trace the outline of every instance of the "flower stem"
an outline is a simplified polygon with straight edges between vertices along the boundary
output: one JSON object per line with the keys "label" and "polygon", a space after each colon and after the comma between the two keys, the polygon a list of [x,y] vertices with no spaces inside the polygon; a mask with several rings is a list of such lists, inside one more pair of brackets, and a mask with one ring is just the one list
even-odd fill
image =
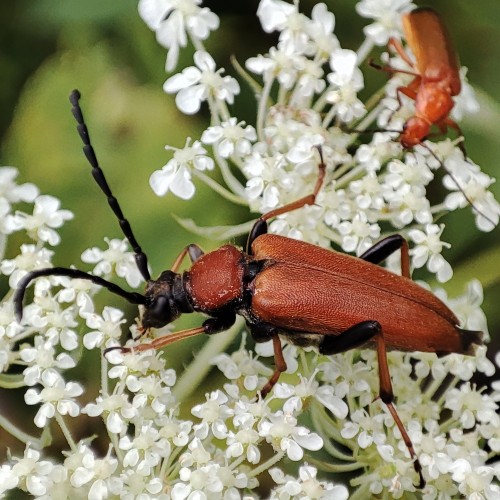
{"label": "flower stem", "polygon": [[227,331],[211,336],[178,380],[173,389],[173,392],[177,400],[181,401],[187,398],[198,386],[212,368],[211,360],[217,354],[224,350],[234,339],[241,330],[243,325],[243,318],[238,318],[234,325]]}
{"label": "flower stem", "polygon": [[255,477],[267,470],[272,466],[278,462],[285,456],[285,452],[279,452],[270,458],[265,462],[258,467],[255,468],[248,473],[249,478],[250,477]]}
{"label": "flower stem", "polygon": [[76,443],[73,439],[70,431],[66,424],[62,415],[56,411],[55,414],[55,418],[72,451],[76,451],[77,449]]}
{"label": "flower stem", "polygon": [[243,198],[234,194],[226,189],[207,175],[197,170],[193,170],[193,174],[197,177],[201,179],[202,181],[216,192],[229,201],[235,204],[242,205],[244,206],[248,205],[247,201]]}
{"label": "flower stem", "polygon": [[40,437],[38,438],[35,437],[26,433],[15,426],[7,419],[0,413],[0,427],[4,429],[8,433],[20,441],[25,444],[30,443],[31,448],[39,449],[43,448],[51,443],[51,438],[50,431],[48,426],[44,428]]}

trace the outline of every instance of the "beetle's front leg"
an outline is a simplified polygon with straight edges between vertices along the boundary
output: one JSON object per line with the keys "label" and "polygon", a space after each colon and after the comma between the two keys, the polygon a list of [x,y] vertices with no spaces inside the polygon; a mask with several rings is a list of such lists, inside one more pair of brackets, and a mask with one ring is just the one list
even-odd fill
{"label": "beetle's front leg", "polygon": [[393,404],[394,396],[387,358],[385,342],[381,325],[378,321],[365,321],[355,325],[347,330],[337,335],[326,335],[319,347],[320,353],[329,355],[346,351],[360,346],[372,339],[375,339],[378,359],[379,375],[380,386],[379,389],[379,397],[384,402],[395,422],[407,447],[414,464],[415,470],[419,476],[419,488],[423,488],[425,484],[422,472],[422,467],[415,451],[411,440]]}
{"label": "beetle's front leg", "polygon": [[215,317],[211,317],[204,321],[203,326],[204,330],[205,329],[204,333],[209,334],[209,335],[219,333],[227,330],[232,326],[233,326],[236,320],[236,314],[232,311],[220,315]]}
{"label": "beetle's front leg", "polygon": [[221,332],[227,330],[235,323],[236,317],[235,313],[229,313],[214,317],[206,319],[202,326],[186,330],[169,333],[155,339],[149,343],[142,343],[132,347],[122,347],[120,346],[108,348],[105,352],[118,349],[125,353],[135,351],[143,351],[153,349],[157,350],[178,341],[204,333],[209,335]]}
{"label": "beetle's front leg", "polygon": [[182,262],[186,255],[190,255],[189,256],[191,263],[196,262],[204,253],[202,249],[196,244],[189,244],[182,250],[174,262],[171,268],[171,272],[177,272]]}

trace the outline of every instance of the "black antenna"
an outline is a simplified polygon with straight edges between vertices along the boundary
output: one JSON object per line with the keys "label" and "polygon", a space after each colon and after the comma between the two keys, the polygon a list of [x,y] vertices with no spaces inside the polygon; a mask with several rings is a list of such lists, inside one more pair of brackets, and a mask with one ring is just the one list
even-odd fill
{"label": "black antenna", "polygon": [[55,267],[42,269],[30,272],[23,277],[19,282],[13,298],[15,314],[18,321],[20,322],[22,318],[23,302],[26,289],[33,280],[43,276],[66,276],[75,279],[85,279],[90,281],[107,289],[111,292],[124,298],[129,302],[133,304],[140,304],[144,305],[146,301],[145,297],[141,294],[134,292],[130,292],[123,289],[119,286],[100,277],[75,269]]}
{"label": "black antenna", "polygon": [[[72,105],[72,112],[78,123],[77,129],[84,145],[83,151],[92,168],[92,175],[101,189],[107,197],[108,203],[119,221],[123,233],[134,250],[136,263],[140,272],[146,281],[150,280],[147,257],[137,242],[128,221],[124,216],[117,200],[112,193],[96,157],[83,116],[79,101],[81,96],[78,90],[73,90],[70,95],[70,101]],[[146,297],[140,293],[127,291],[117,285],[98,276],[76,269],[56,267],[36,270],[28,273],[19,281],[13,299],[16,318],[20,322],[22,318],[24,296],[27,288],[32,281],[43,276],[65,276],[75,279],[84,279],[103,287],[133,304],[146,305]]]}
{"label": "black antenna", "polygon": [[[474,212],[478,214],[489,222],[495,227],[496,223],[479,209],[476,206],[474,202],[465,192],[456,177],[432,149],[423,141],[418,144],[427,150],[436,160],[442,168],[450,177],[457,188],[459,190]],[[402,130],[386,129],[368,129],[362,130],[350,129],[350,132],[361,134],[368,133],[381,132],[396,133],[401,134]],[[470,164],[470,162],[467,156],[464,144],[461,142],[458,146],[463,155],[466,162]],[[403,148],[407,150],[411,148]]]}
{"label": "black antenna", "polygon": [[[492,219],[477,208],[473,200],[467,195],[457,179],[450,169],[446,167],[444,163],[432,149],[428,145],[421,143],[420,145],[424,147],[438,162],[443,169],[450,177],[453,182],[457,188],[461,193],[472,209],[475,212],[492,224],[492,229],[497,225]],[[461,147],[460,148],[466,162],[471,164],[465,154]]]}
{"label": "black antenna", "polygon": [[70,101],[72,105],[72,112],[78,124],[77,129],[83,143],[83,151],[88,161],[92,168],[92,175],[102,191],[106,196],[109,205],[118,219],[122,232],[129,242],[135,254],[134,255],[138,269],[146,281],[150,281],[151,277],[148,268],[147,255],[143,252],[134,235],[129,222],[124,216],[118,201],[112,193],[104,174],[99,164],[94,150],[91,143],[89,134],[79,102],[81,95],[78,90],[73,90],[70,95]]}

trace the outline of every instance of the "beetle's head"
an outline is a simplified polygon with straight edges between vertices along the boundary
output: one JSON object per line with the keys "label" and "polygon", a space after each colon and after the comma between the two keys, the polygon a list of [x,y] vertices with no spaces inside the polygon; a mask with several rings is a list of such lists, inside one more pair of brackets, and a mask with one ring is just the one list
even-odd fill
{"label": "beetle's head", "polygon": [[155,328],[160,328],[174,321],[181,313],[179,306],[174,298],[174,290],[181,276],[172,271],[164,271],[157,280],[150,280],[147,282],[145,294],[146,301],[142,318],[142,325],[144,329]]}
{"label": "beetle's head", "polygon": [[411,148],[419,144],[426,138],[430,131],[430,127],[429,123],[422,118],[417,116],[415,116],[408,119],[403,128],[400,138],[401,145],[405,148]]}

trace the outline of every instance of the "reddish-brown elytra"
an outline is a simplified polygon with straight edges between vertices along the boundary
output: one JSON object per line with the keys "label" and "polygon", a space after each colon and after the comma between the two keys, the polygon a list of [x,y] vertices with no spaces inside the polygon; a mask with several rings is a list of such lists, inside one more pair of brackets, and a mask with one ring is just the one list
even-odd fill
{"label": "reddish-brown elytra", "polygon": [[397,69],[390,66],[379,66],[374,64],[376,68],[392,73],[405,73],[415,77],[410,83],[397,89],[399,98],[399,93],[403,94],[415,101],[415,115],[409,118],[405,124],[400,137],[401,144],[406,148],[410,148],[420,144],[429,134],[432,126],[436,125],[442,133],[446,133],[448,127],[455,128],[461,136],[461,131],[459,127],[449,116],[454,104],[452,97],[458,95],[461,89],[458,58],[443,20],[432,8],[417,8],[403,16],[403,30],[407,43],[415,58],[415,62],[410,58],[399,41],[393,38],[389,39],[389,44],[413,70],[409,71]]}
{"label": "reddish-brown elytra", "polygon": [[[229,244],[206,254],[194,243],[183,249],[170,270],[165,271],[154,281],[149,274],[147,260],[109,187],[92,147],[79,102],[80,94],[75,90],[70,97],[86,157],[91,165],[93,175],[117,217],[123,232],[133,248],[138,266],[146,282],[145,294],[126,291],[115,284],[77,269],[51,268],[33,271],[21,280],[14,296],[17,318],[21,319],[25,290],[31,281],[41,276],[59,275],[87,279],[143,307],[141,330],[164,327],[183,313],[199,312],[209,316],[200,327],[169,334],[133,348],[138,351],[161,348],[179,340],[203,333],[213,334],[226,330],[235,322],[236,313],[244,317],[256,342],[272,340],[274,348],[275,371],[260,393],[263,398],[272,390],[286,366],[282,351],[280,336],[299,346],[315,346],[321,354],[329,355],[366,345],[376,346],[379,361],[380,397],[392,415],[413,460],[415,469],[419,475],[421,488],[425,484],[421,466],[409,437],[393,404],[394,399],[386,352],[387,348],[408,351],[473,354],[475,346],[481,344],[482,333],[460,329],[457,318],[449,308],[430,292],[410,280],[408,246],[401,235],[392,235],[377,243],[359,258],[328,250],[303,242],[267,233],[267,220],[314,203],[323,182],[325,166],[321,158],[318,180],[312,193],[292,203],[267,213],[258,219],[249,235],[246,252]],[[402,277],[376,265],[397,250],[401,250]],[[177,272],[187,255],[193,264],[186,272]],[[121,348],[125,353],[131,349]]]}

